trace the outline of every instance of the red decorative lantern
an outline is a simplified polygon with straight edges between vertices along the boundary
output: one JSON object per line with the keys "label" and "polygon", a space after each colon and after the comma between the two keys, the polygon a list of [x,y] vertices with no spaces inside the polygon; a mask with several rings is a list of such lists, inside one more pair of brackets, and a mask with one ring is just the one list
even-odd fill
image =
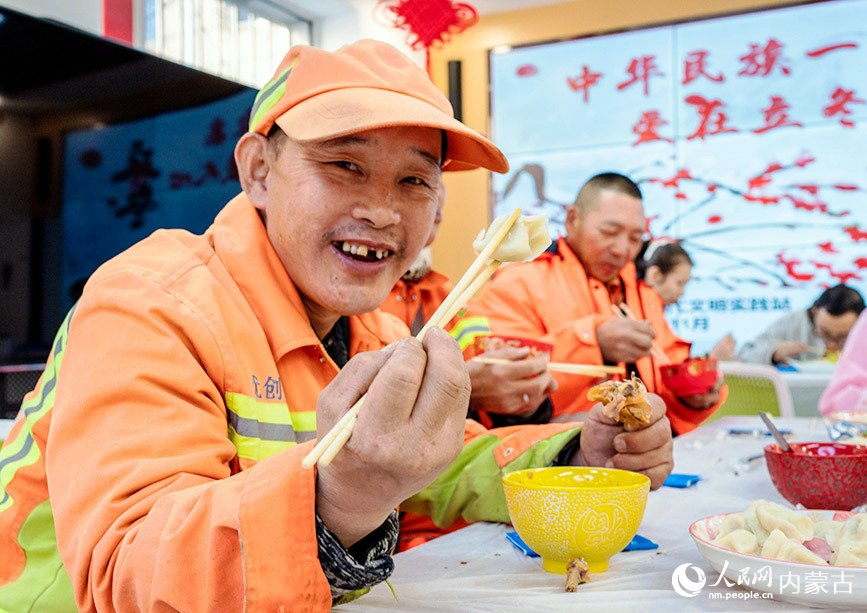
{"label": "red decorative lantern", "polygon": [[461,33],[478,22],[478,15],[474,7],[464,3],[455,3],[450,0],[378,0],[373,16],[376,20],[396,28],[408,31],[406,43],[414,51],[425,50],[426,58],[426,68],[430,74],[430,48],[435,46],[438,48],[450,41],[453,36]]}

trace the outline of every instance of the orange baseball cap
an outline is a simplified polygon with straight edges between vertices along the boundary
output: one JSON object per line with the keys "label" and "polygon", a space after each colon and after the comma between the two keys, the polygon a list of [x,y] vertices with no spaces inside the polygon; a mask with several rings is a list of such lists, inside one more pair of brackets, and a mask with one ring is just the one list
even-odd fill
{"label": "orange baseball cap", "polygon": [[250,131],[266,135],[275,123],[291,138],[304,142],[324,140],[372,129],[396,126],[415,126],[437,128],[445,131],[448,141],[443,170],[465,170],[481,167],[501,173],[508,171],[509,165],[503,153],[490,141],[454,118],[450,102],[433,84],[426,73],[404,54],[386,43],[366,39],[342,47],[333,53],[305,45],[294,46],[283,59],[274,76],[257,94],[250,115]]}

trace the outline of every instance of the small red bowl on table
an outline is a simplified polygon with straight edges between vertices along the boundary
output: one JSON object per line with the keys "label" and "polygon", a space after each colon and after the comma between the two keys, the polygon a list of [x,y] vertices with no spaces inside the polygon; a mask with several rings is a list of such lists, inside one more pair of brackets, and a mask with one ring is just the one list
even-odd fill
{"label": "small red bowl on table", "polygon": [[763,447],[768,471],[775,488],[787,500],[794,505],[800,504],[809,509],[849,510],[867,503],[867,446],[827,442],[789,442],[791,452],[784,452],[776,443]]}
{"label": "small red bowl on table", "polygon": [[680,363],[661,366],[662,384],[679,396],[685,396],[708,393],[714,385],[718,377],[717,360],[710,358],[690,358]]}
{"label": "small red bowl on table", "polygon": [[530,355],[534,356],[544,353],[552,354],[553,349],[553,344],[529,338],[512,336],[494,335],[489,335],[477,335],[474,340],[474,351],[475,355],[480,355],[486,352],[500,349],[508,347],[517,348],[521,348],[526,347],[530,349]]}

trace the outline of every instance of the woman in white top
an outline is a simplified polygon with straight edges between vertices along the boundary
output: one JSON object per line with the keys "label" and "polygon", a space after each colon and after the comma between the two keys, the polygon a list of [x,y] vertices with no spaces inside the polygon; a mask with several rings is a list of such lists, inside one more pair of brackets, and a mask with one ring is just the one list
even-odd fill
{"label": "woman in white top", "polygon": [[[655,241],[647,241],[636,259],[636,266],[639,279],[652,288],[661,296],[665,307],[677,303],[684,293],[686,284],[690,281],[693,263],[688,253],[676,242],[663,243]],[[719,341],[709,352],[708,357],[724,360],[731,360],[734,354],[735,342],[733,337],[729,334]]]}

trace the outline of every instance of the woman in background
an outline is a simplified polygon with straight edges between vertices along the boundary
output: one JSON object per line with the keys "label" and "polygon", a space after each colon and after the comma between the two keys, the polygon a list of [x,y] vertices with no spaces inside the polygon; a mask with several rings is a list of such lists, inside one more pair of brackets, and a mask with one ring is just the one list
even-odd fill
{"label": "woman in background", "polygon": [[674,242],[664,243],[657,241],[645,241],[642,250],[636,258],[636,265],[638,277],[657,292],[663,299],[665,307],[677,303],[684,293],[685,287],[691,277],[693,262],[689,255],[679,244]]}
{"label": "woman in background", "polygon": [[[675,304],[681,298],[690,279],[693,262],[688,253],[676,242],[646,241],[635,260],[638,277],[661,296],[665,307]],[[735,341],[731,334],[728,334],[715,345],[707,356],[719,360],[730,360],[734,357]]]}

